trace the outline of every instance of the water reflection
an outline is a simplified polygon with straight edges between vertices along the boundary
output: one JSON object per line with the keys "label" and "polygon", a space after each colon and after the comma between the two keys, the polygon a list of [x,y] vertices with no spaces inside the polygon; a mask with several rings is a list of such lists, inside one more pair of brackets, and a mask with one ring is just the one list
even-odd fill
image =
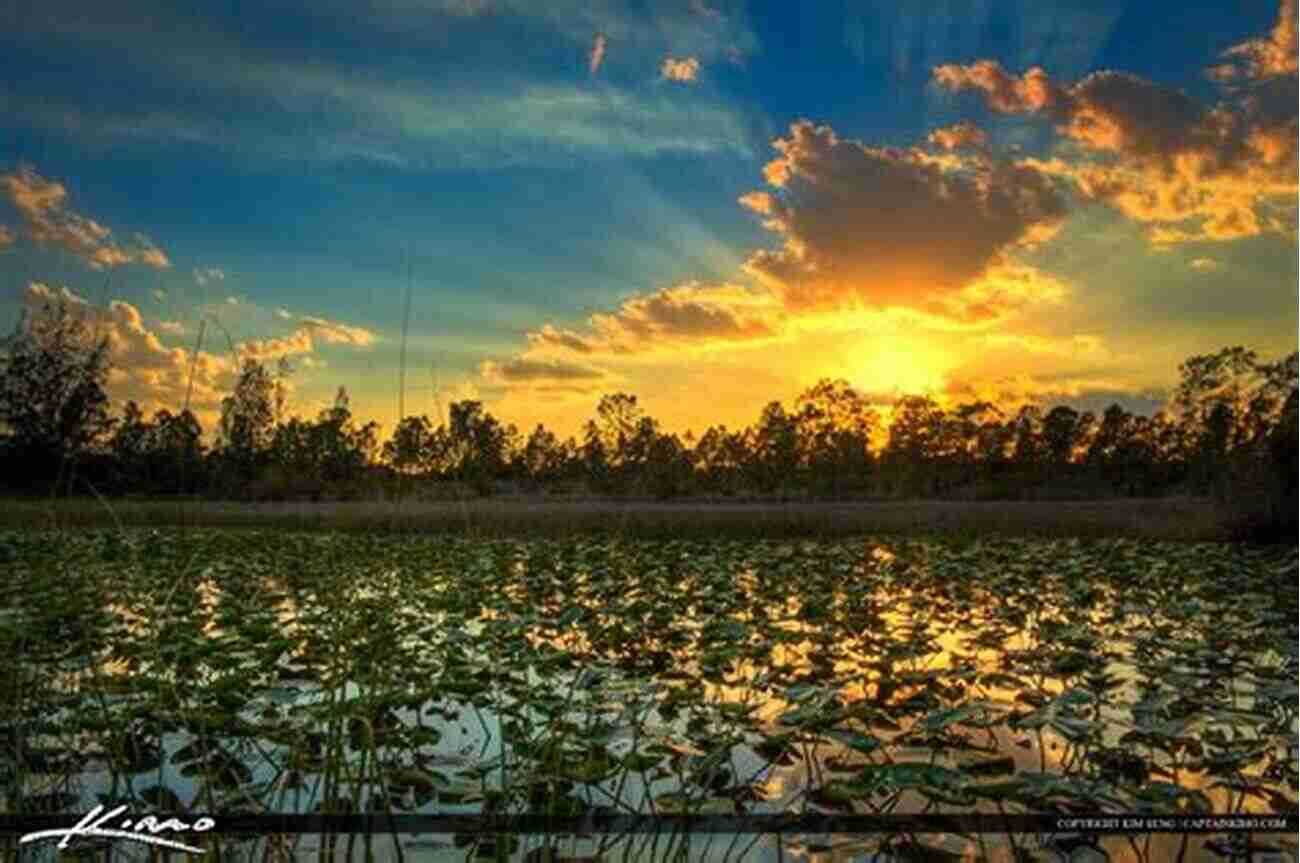
{"label": "water reflection", "polygon": [[[975,579],[960,557],[911,545],[819,548],[733,556],[680,555],[645,564],[618,548],[595,565],[500,554],[476,558],[482,572],[424,572],[388,565],[306,581],[220,561],[160,589],[117,578],[94,651],[75,661],[47,662],[27,653],[28,714],[45,720],[23,725],[21,795],[68,795],[63,810],[86,811],[103,797],[213,810],[308,812],[332,799],[430,814],[568,798],[608,811],[999,812],[1025,803],[1087,806],[1183,805],[1262,813],[1296,802],[1281,765],[1294,764],[1275,728],[1285,659],[1269,644],[1216,639],[1214,621],[1233,614],[1200,599],[1194,607],[1162,605],[1138,590],[1030,566],[1010,578]],[[690,859],[870,859],[877,841],[842,837],[816,841],[691,837]],[[927,847],[963,859],[1013,860],[1009,837],[926,836]],[[1242,755],[1229,776],[1204,770],[1207,745],[1245,741],[1283,752],[1282,759]],[[404,860],[465,859],[453,836],[403,837]],[[1108,841],[1110,860],[1176,857],[1180,837],[1157,836],[1145,849]],[[565,853],[619,859],[638,838],[602,852],[596,837],[572,840]],[[399,856],[390,836],[372,849],[383,860]],[[316,838],[299,836],[296,853],[315,853]],[[59,752],[79,754],[70,764],[51,763]]]}

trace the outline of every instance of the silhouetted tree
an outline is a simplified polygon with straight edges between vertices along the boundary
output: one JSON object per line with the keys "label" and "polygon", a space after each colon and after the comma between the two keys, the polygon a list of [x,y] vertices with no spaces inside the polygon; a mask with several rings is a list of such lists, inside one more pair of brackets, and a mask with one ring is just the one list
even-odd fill
{"label": "silhouetted tree", "polygon": [[159,409],[149,427],[147,450],[157,489],[165,494],[193,493],[204,487],[206,481],[201,424],[188,408],[175,415],[164,409]]}
{"label": "silhouetted tree", "polygon": [[652,434],[644,460],[644,472],[647,489],[654,497],[669,498],[684,494],[689,490],[693,469],[690,453],[676,435]]}
{"label": "silhouetted tree", "polygon": [[764,407],[757,426],[750,431],[750,457],[746,469],[752,481],[761,491],[772,492],[788,484],[793,477],[799,462],[799,443],[797,419],[787,414],[781,402],[773,401]]}
{"label": "silhouetted tree", "polygon": [[507,432],[497,420],[484,410],[482,402],[465,400],[450,404],[446,443],[447,461],[452,478],[469,485],[481,496],[491,493],[493,481],[504,473],[507,456]]}
{"label": "silhouetted tree", "polygon": [[537,488],[559,480],[566,475],[572,455],[552,432],[539,423],[530,435],[520,451],[519,458],[521,463],[518,471],[531,487]]}
{"label": "silhouetted tree", "polygon": [[935,463],[945,450],[945,413],[932,398],[923,396],[905,396],[895,404],[889,430],[888,442],[881,457],[894,480],[905,494],[927,494],[932,490],[934,483]]}
{"label": "silhouetted tree", "polygon": [[275,404],[276,382],[261,362],[253,358],[246,358],[232,393],[223,400],[215,453],[222,463],[222,472],[227,475],[227,480],[242,486],[252,480],[265,464],[275,431]]}
{"label": "silhouetted tree", "polygon": [[749,457],[744,432],[729,432],[725,426],[712,426],[696,442],[693,453],[693,461],[701,488],[710,492],[731,495],[739,491],[744,479],[744,469]]}
{"label": "silhouetted tree", "polygon": [[391,438],[382,445],[382,458],[396,470],[403,473],[421,476],[431,474],[435,468],[434,428],[427,415],[405,417],[397,426]]}
{"label": "silhouetted tree", "polygon": [[29,490],[52,484],[59,490],[69,489],[78,461],[111,431],[113,424],[104,387],[109,371],[108,338],[96,335],[90,323],[73,311],[66,300],[45,303],[37,314],[26,314],[0,354],[0,439],[9,482]]}
{"label": "silhouetted tree", "polygon": [[844,380],[823,379],[800,395],[796,402],[796,422],[799,438],[799,446],[814,487],[823,494],[834,497],[854,488],[861,488],[868,478],[871,461],[869,448],[879,417],[866,400]]}

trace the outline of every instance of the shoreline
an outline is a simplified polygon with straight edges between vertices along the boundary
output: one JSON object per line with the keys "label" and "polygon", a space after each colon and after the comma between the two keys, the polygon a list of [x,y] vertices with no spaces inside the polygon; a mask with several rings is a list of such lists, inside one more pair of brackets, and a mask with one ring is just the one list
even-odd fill
{"label": "shoreline", "polygon": [[492,498],[458,502],[312,502],[250,503],[183,500],[7,500],[0,503],[0,528],[200,527],[365,530],[410,530],[506,536],[610,531],[665,537],[715,534],[784,537],[842,536],[860,534],[1033,536],[1223,542],[1231,538],[1213,501],[1207,498],[1169,498],[1072,501],[949,501],[941,500],[784,502],[729,502]]}

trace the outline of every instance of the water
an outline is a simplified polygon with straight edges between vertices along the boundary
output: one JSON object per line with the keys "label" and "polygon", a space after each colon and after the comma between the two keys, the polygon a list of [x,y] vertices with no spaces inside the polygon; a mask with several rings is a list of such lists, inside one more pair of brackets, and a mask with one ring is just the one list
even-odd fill
{"label": "water", "polygon": [[[1213,582],[1224,562],[1170,549],[1049,543],[963,549],[914,543],[747,547],[732,544],[427,547],[393,567],[375,547],[316,549],[311,579],[292,576],[304,565],[258,546],[233,554],[218,544],[166,593],[138,561],[86,566],[86,591],[102,597],[101,649],[78,657],[39,660],[31,603],[0,621],[24,649],[23,736],[32,749],[85,756],[85,763],[25,776],[22,794],[68,793],[63,811],[86,812],[103,797],[132,799],[131,813],[154,813],[147,789],[165,787],[193,812],[245,803],[270,812],[309,812],[328,794],[368,805],[384,793],[401,812],[470,814],[504,792],[516,811],[543,785],[604,811],[793,811],[996,812],[1032,788],[1041,802],[1118,809],[1182,806],[1217,812],[1295,811],[1295,638],[1280,630],[1264,592],[1266,562],[1229,558],[1247,574],[1233,591]],[[694,860],[869,860],[880,856],[874,837],[695,836],[685,857]],[[450,835],[373,836],[370,852],[375,860],[465,860],[466,851]],[[1008,836],[926,836],[931,859],[1013,859]],[[145,771],[109,770],[111,739],[126,730],[161,741],[162,760]],[[1174,859],[1183,837],[1156,835],[1133,846],[1116,837],[1101,843],[1111,860]],[[669,837],[633,836],[601,858],[665,859]],[[584,860],[619,836],[564,840],[561,856]],[[200,739],[222,747],[230,757],[196,773],[191,755]],[[1094,851],[1041,848],[1036,837],[1016,837],[1040,859],[1082,859]],[[299,835],[287,859],[319,859],[321,837]],[[314,732],[339,749],[317,765],[305,743]],[[262,859],[272,850],[266,839],[230,849],[238,859]],[[896,765],[927,764],[949,770],[921,783]],[[1184,859],[1213,860],[1221,855],[1194,837]],[[527,860],[541,837],[522,837],[510,859]],[[119,841],[114,860],[149,850]],[[350,859],[365,859],[358,837]]]}

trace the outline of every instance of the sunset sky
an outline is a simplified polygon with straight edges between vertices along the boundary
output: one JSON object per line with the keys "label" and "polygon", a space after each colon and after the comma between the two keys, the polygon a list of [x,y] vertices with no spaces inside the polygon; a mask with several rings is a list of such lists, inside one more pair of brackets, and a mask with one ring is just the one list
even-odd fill
{"label": "sunset sky", "polygon": [[968,2],[605,2],[601,0],[326,0],[204,4],[14,0],[0,15],[0,326],[10,331],[25,306],[66,291],[109,332],[116,365],[110,395],[179,410],[194,368],[192,405],[209,428],[234,377],[232,347],[263,359],[292,361],[293,409],[312,416],[346,385],[356,413],[391,430],[397,416],[403,309],[410,286],[405,412],[434,415],[452,399],[477,398],[503,420],[576,432],[603,392],[628,391],[670,430],[751,423],[768,400],[791,400],[820,377],[842,377],[883,405],[915,391],[952,403],[982,397],[1152,411],[1163,404],[1183,358],[1240,343],[1271,358],[1297,350],[1297,12],[1293,1],[975,0]]}

